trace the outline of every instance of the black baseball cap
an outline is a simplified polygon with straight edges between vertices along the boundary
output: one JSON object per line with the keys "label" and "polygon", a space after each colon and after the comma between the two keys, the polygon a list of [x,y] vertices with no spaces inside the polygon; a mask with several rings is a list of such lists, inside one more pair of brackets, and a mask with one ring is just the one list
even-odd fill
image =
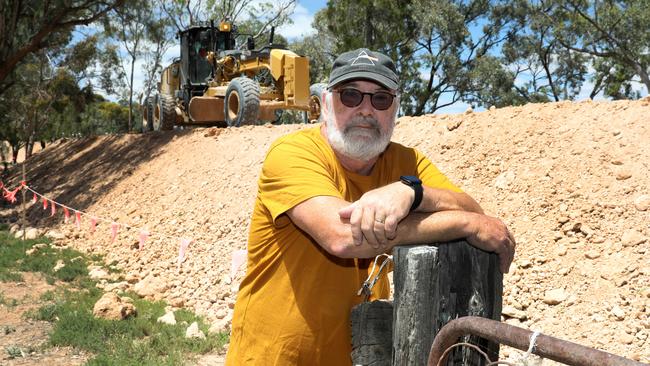
{"label": "black baseball cap", "polygon": [[394,90],[398,89],[399,83],[395,65],[392,59],[381,53],[364,48],[343,53],[337,57],[333,64],[327,88],[330,89],[342,82],[359,79],[363,79],[375,82],[389,89]]}

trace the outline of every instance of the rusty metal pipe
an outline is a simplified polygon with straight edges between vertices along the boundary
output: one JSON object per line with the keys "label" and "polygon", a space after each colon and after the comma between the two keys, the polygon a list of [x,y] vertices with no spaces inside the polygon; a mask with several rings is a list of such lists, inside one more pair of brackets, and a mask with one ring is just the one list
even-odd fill
{"label": "rusty metal pipe", "polygon": [[[436,366],[445,350],[457,342],[458,338],[468,334],[475,335],[488,340],[513,347],[522,350],[528,350],[532,331],[490,319],[472,316],[468,316],[452,320],[443,327],[436,336],[432,345],[428,360],[428,366]],[[602,351],[542,334],[539,334],[536,339],[535,346],[532,353],[551,360],[574,366],[647,366],[649,365]]]}

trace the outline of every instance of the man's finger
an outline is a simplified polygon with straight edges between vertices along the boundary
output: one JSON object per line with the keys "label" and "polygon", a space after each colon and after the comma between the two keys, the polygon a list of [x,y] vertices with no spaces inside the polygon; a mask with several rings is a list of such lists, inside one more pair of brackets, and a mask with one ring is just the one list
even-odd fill
{"label": "man's finger", "polygon": [[388,240],[393,240],[396,236],[396,232],[398,224],[398,221],[395,215],[390,215],[386,218],[385,223],[385,235]]}
{"label": "man's finger", "polygon": [[363,240],[363,234],[361,228],[361,221],[363,214],[363,207],[357,206],[352,212],[350,216],[350,221],[353,240],[355,245],[361,245]]}
{"label": "man's finger", "polygon": [[377,240],[379,244],[383,247],[385,247],[387,242],[385,231],[385,218],[382,218],[382,215],[378,214],[376,214],[374,222],[374,233]]}
{"label": "man's finger", "polygon": [[340,209],[338,213],[341,219],[350,219],[353,212],[356,208],[358,206],[356,202],[353,203]]}
{"label": "man's finger", "polygon": [[375,213],[373,209],[364,210],[362,219],[361,220],[361,228],[363,235],[370,245],[375,249],[379,248],[379,243],[376,238],[374,230],[375,224]]}

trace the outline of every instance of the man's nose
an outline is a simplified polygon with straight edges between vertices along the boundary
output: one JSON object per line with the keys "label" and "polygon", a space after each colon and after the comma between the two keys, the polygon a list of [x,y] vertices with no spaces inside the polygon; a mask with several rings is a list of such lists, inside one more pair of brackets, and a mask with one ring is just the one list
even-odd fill
{"label": "man's nose", "polygon": [[365,115],[370,115],[374,113],[375,109],[371,102],[371,95],[363,95],[363,98],[360,105],[358,107],[360,112]]}

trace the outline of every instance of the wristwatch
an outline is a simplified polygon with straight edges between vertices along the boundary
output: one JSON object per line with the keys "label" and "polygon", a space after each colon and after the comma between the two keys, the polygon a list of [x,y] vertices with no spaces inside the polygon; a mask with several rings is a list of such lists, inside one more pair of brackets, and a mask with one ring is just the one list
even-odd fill
{"label": "wristwatch", "polygon": [[418,177],[414,176],[400,176],[400,181],[413,189],[415,194],[414,199],[409,211],[410,212],[414,211],[419,206],[421,202],[423,197],[423,193],[422,182]]}

